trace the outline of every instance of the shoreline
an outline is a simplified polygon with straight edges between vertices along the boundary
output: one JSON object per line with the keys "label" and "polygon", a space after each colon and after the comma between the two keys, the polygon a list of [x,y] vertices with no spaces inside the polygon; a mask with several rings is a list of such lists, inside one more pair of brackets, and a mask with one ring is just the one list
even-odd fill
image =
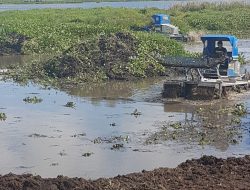
{"label": "shoreline", "polygon": [[15,189],[51,189],[55,190],[60,189],[65,189],[69,190],[74,189],[85,189],[89,190],[108,189],[112,190],[119,189],[162,189],[230,189],[246,189],[250,187],[250,183],[248,179],[250,175],[250,156],[247,155],[243,157],[231,157],[226,159],[218,158],[211,156],[204,156],[198,159],[186,160],[188,161],[182,163],[175,168],[158,168],[151,171],[147,171],[143,170],[140,172],[123,175],[118,175],[112,178],[100,178],[96,180],[86,179],[77,177],[71,178],[59,175],[57,178],[44,178],[30,174],[16,175],[11,173],[0,176],[0,189],[10,190]]}

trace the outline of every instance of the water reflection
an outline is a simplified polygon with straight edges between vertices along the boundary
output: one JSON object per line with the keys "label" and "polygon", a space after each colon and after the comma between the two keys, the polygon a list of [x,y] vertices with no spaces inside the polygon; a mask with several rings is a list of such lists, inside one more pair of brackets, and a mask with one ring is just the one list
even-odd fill
{"label": "water reflection", "polygon": [[0,69],[11,68],[13,68],[13,66],[22,65],[23,65],[32,61],[37,60],[45,60],[52,56],[53,55],[11,55],[9,56],[0,56]]}
{"label": "water reflection", "polygon": [[109,103],[112,105],[118,102],[125,103],[128,101],[142,101],[147,98],[152,98],[157,97],[161,95],[161,91],[162,85],[166,77],[159,77],[157,78],[149,78],[141,80],[135,81],[112,81],[105,83],[101,83],[87,84],[79,86],[64,86],[60,87],[61,90],[66,92],[70,95],[80,97],[84,97],[90,100],[96,105],[99,102],[104,101]]}
{"label": "water reflection", "polygon": [[28,56],[14,55],[11,56],[1,56],[0,59],[0,68],[10,68],[16,65],[22,65],[27,62],[27,61],[33,59]]}

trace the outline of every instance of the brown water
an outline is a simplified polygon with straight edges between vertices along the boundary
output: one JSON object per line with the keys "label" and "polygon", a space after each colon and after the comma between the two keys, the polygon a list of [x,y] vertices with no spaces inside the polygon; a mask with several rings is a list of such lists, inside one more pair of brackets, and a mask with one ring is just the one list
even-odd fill
{"label": "brown water", "polygon": [[[159,78],[133,82],[116,82],[93,85],[86,85],[80,88],[65,88],[61,90],[43,89],[36,85],[30,84],[26,86],[21,86],[11,82],[0,82],[0,112],[5,112],[8,118],[4,121],[0,121],[0,150],[2,154],[0,158],[0,173],[5,174],[11,172],[20,174],[25,173],[39,174],[44,177],[54,177],[58,175],[77,176],[88,178],[106,177],[140,171],[144,169],[149,170],[159,167],[174,167],[187,159],[197,158],[205,154],[223,157],[244,155],[250,153],[250,140],[249,135],[250,119],[249,114],[242,119],[242,125],[234,130],[229,139],[226,121],[230,115],[215,115],[210,111],[201,116],[197,112],[200,108],[209,110],[210,104],[205,106],[192,104],[185,102],[172,101],[168,103],[155,102],[160,96],[163,78]],[[164,139],[162,135],[162,128],[171,122],[181,122],[189,124],[201,122],[202,119],[212,123],[215,128],[193,127],[177,130],[174,138]],[[27,96],[32,97],[36,96],[43,99],[42,103],[32,104],[26,103],[22,100]],[[250,110],[249,92],[241,96],[241,102],[245,103]],[[227,105],[227,100],[217,102],[216,106],[212,105],[212,109],[217,110]],[[202,133],[207,133],[207,138],[212,142],[208,145],[200,143]],[[72,108],[63,106],[68,102],[74,102],[76,107]],[[112,147],[116,144],[124,144],[119,150]],[[82,156],[85,153],[91,153],[89,157]],[[231,143],[232,139],[237,139],[237,143]],[[135,111],[141,113],[136,116]],[[250,52],[246,47],[247,54]]]}

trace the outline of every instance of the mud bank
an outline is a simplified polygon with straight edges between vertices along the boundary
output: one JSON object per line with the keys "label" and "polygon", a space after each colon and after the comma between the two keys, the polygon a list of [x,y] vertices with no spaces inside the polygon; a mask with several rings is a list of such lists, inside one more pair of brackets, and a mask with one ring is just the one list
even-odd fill
{"label": "mud bank", "polygon": [[57,178],[42,178],[39,176],[34,176],[30,174],[19,175],[11,174],[0,176],[0,189],[8,190],[21,189],[49,189],[54,190],[58,189],[62,190],[79,189],[87,189],[91,190],[100,189],[151,189],[149,190],[160,189],[250,189],[250,181],[248,180],[250,176],[250,156],[246,156],[241,158],[233,158],[222,159],[211,156],[203,156],[202,158],[189,160],[172,169],[166,168],[161,168],[150,171],[143,171],[139,173],[132,173],[127,175],[117,176],[113,178],[101,178],[93,181],[80,178],[70,178],[62,176],[58,176]]}

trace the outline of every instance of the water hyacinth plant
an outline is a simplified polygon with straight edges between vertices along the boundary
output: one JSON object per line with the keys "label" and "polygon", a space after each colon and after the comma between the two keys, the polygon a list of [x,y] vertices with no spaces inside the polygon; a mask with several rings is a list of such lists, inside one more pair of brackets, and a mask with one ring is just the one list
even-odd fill
{"label": "water hyacinth plant", "polygon": [[0,41],[7,40],[9,34],[16,34],[25,37],[21,50],[22,53],[42,53],[61,52],[70,47],[75,43],[85,39],[94,37],[100,34],[107,34],[129,30],[134,30],[134,28],[141,28],[150,24],[152,15],[156,13],[170,14],[172,24],[178,26],[182,32],[188,33],[192,31],[197,31],[201,30],[206,32],[215,33],[221,33],[234,34],[238,37],[249,37],[250,6],[243,3],[224,3],[220,4],[202,3],[194,4],[190,3],[185,6],[178,5],[169,10],[162,10],[150,8],[148,9],[108,8],[78,9],[42,10],[16,11],[5,11],[0,13]]}
{"label": "water hyacinth plant", "polygon": [[6,114],[1,112],[0,115],[0,121],[5,121],[7,118]]}
{"label": "water hyacinth plant", "polygon": [[42,99],[35,96],[33,97],[27,97],[23,99],[24,102],[29,103],[36,104],[42,102]]}

